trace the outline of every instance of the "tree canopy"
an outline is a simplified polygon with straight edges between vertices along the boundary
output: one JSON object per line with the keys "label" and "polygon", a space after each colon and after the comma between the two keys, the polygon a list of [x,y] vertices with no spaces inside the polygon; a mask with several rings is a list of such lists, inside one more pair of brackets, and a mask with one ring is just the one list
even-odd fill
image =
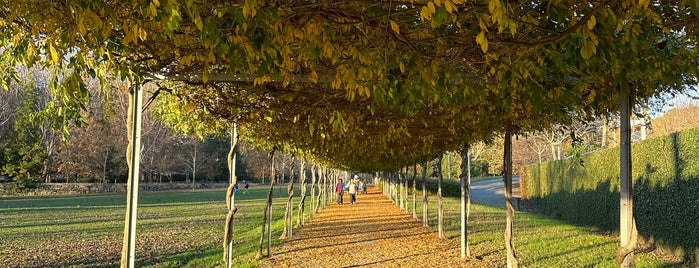
{"label": "tree canopy", "polygon": [[[640,101],[661,93],[681,91],[687,85],[697,85],[699,0],[660,1],[519,1],[485,0],[384,1],[372,0],[338,1],[282,1],[256,0],[232,1],[91,1],[71,0],[64,1],[0,0],[0,65],[9,66],[42,64],[56,71],[53,88],[63,96],[56,105],[60,118],[77,118],[88,94],[83,85],[85,75],[105,79],[116,77],[159,82],[160,93],[173,96],[167,109],[180,114],[200,113],[192,118],[207,122],[235,122],[241,125],[241,133],[249,140],[261,145],[278,146],[341,168],[366,171],[393,169],[432,157],[445,150],[454,150],[463,142],[486,140],[500,132],[540,129],[553,122],[568,122],[574,110],[590,117],[616,109],[621,92],[633,92]],[[12,68],[3,73],[4,86],[13,76]]]}

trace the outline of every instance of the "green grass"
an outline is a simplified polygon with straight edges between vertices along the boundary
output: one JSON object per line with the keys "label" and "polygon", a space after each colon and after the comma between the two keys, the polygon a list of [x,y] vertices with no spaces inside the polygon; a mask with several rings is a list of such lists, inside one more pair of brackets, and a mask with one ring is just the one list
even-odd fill
{"label": "green grass", "polygon": [[[614,260],[615,254],[619,244],[618,239],[608,234],[601,234],[593,231],[589,228],[574,226],[561,221],[530,213],[522,212],[516,212],[514,219],[514,245],[520,264],[530,267],[618,267]],[[468,226],[469,230],[469,243],[472,254],[488,267],[506,267],[504,236],[505,222],[505,210],[476,204],[472,204]],[[444,197],[444,227],[447,238],[455,240],[454,246],[458,247],[460,220],[460,197]],[[655,252],[650,253],[636,253],[636,260],[637,267],[682,267],[681,261],[676,258]],[[433,229],[437,229],[437,195],[431,191],[428,197],[428,211],[429,224]],[[418,218],[422,219],[422,193],[418,189],[417,196],[418,202],[417,206]],[[412,207],[411,198],[408,207]]]}
{"label": "green grass", "polygon": [[[122,240],[126,196],[117,195],[5,198],[0,201],[0,236],[3,242],[0,248],[0,267],[40,267],[75,266],[114,267],[119,265]],[[136,256],[138,267],[222,267],[222,247],[223,227],[227,211],[225,205],[225,189],[209,189],[196,191],[145,193],[139,195]],[[234,262],[237,267],[253,267],[258,264],[255,260],[261,229],[262,215],[268,187],[251,187],[247,195],[239,193],[236,200],[238,211],[234,228]],[[279,238],[283,224],[282,220],[286,202],[286,189],[279,191],[278,187],[274,190],[273,215],[274,219],[273,246],[280,243]],[[294,204],[300,200],[296,196]]]}

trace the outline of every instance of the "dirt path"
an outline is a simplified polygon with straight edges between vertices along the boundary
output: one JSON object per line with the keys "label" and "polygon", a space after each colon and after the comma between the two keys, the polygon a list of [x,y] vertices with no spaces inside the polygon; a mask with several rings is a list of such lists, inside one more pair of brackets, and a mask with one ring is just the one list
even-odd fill
{"label": "dirt path", "polygon": [[311,220],[291,239],[285,242],[262,267],[424,267],[468,267],[469,265],[459,258],[459,250],[458,239],[440,240],[434,230],[423,226],[410,215],[405,214],[375,188],[371,187],[367,194],[357,196],[357,203],[353,205],[348,204],[348,194],[345,195],[346,204],[340,205],[334,203],[326,208]]}

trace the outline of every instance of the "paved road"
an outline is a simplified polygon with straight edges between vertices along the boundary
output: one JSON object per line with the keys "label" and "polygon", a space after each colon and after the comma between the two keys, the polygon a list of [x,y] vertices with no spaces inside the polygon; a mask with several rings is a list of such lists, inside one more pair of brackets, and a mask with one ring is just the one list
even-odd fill
{"label": "paved road", "polygon": [[[502,178],[475,182],[471,184],[471,202],[484,205],[501,208],[505,208],[504,193],[504,184]],[[519,197],[519,176],[513,176],[513,196]]]}

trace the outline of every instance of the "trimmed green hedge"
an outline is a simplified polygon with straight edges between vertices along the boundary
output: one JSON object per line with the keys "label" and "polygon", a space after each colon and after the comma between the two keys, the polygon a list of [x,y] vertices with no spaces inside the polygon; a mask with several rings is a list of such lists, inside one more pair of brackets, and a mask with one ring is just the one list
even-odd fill
{"label": "trimmed green hedge", "polygon": [[[699,129],[691,129],[669,135],[632,144],[632,175],[634,186],[634,213],[639,234],[649,241],[690,261],[696,263],[699,256]],[[588,226],[593,226],[605,231],[618,232],[619,224],[619,147],[600,151],[580,158],[549,162],[538,165],[527,166],[522,170],[520,184],[523,196],[534,210],[573,223]]]}

